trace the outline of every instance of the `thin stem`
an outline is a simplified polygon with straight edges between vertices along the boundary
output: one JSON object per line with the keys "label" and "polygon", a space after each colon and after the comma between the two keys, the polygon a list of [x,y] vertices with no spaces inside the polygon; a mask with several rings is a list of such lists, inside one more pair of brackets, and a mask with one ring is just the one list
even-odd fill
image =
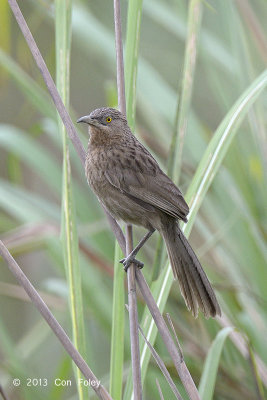
{"label": "thin stem", "polygon": [[[94,374],[70,340],[66,333],[53,315],[36,290],[21,269],[1,240],[0,241],[0,254],[6,262],[10,270],[20,284],[24,289],[36,307],[48,324],[72,359],[83,374],[87,380],[100,382]],[[100,383],[98,387],[92,386],[99,398],[105,400],[112,400],[111,396]]]}
{"label": "thin stem", "polygon": [[116,63],[117,71],[117,79],[118,99],[118,103],[120,111],[126,116],[126,110],[125,89],[124,70],[123,51],[122,36],[121,25],[120,0],[114,0],[114,17],[115,33],[116,51],[116,55],[117,65]]}
{"label": "thin stem", "polygon": [[[136,266],[132,263],[127,270],[128,296],[130,328],[131,347],[132,371],[134,394],[134,399],[138,400],[142,400],[142,384],[141,380],[140,357],[138,326],[138,316],[136,294],[135,272]],[[120,0],[114,0],[114,12],[115,34],[116,49],[117,69],[117,76],[118,98],[119,107],[121,112],[126,115],[125,85],[124,80],[123,46],[122,41],[120,10]],[[126,229],[126,255],[130,254],[133,249],[132,226],[127,224]]]}

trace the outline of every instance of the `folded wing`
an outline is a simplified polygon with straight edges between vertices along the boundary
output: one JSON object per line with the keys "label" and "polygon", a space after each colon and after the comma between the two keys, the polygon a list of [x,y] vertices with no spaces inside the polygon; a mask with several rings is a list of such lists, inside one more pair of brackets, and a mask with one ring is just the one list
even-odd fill
{"label": "folded wing", "polygon": [[143,201],[159,209],[167,214],[187,222],[186,216],[189,212],[189,208],[177,186],[175,185],[167,175],[163,173],[155,159],[148,153],[145,157],[137,152],[137,153],[133,159],[129,160],[129,166],[125,167],[118,163],[118,165],[114,164],[112,168],[105,172],[105,176],[111,184],[133,199],[135,198]]}

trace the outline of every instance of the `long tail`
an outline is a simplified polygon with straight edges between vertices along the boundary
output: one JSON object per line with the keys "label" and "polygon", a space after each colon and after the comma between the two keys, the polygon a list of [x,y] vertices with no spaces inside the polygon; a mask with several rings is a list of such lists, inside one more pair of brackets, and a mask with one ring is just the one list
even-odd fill
{"label": "long tail", "polygon": [[172,219],[168,219],[168,223],[161,229],[161,233],[166,244],[167,249],[174,276],[178,280],[180,288],[188,309],[192,311],[195,318],[198,314],[198,308],[200,308],[204,314],[206,318],[213,317],[217,315],[221,316],[221,311],[214,292],[208,279],[198,259],[190,245],[180,229],[176,220]]}

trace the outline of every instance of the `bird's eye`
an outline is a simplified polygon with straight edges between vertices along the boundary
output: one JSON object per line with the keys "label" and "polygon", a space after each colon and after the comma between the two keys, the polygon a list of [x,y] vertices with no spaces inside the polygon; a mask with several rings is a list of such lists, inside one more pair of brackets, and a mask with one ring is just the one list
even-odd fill
{"label": "bird's eye", "polygon": [[109,123],[113,120],[112,119],[110,116],[106,118],[106,122]]}

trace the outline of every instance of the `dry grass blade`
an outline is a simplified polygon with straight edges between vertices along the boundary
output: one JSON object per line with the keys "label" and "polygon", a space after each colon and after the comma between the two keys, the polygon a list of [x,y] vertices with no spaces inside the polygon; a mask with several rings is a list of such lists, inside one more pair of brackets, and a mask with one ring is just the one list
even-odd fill
{"label": "dry grass blade", "polygon": [[120,111],[126,116],[126,106],[125,91],[124,72],[123,51],[122,36],[121,25],[120,0],[114,0],[114,11],[115,33],[116,50],[117,70],[117,80],[118,98],[118,102]]}
{"label": "dry grass blade", "polygon": [[182,350],[176,333],[174,326],[169,313],[167,313],[167,318],[170,326],[173,332],[176,342],[178,348],[180,352],[181,359],[184,359],[183,356]]}

